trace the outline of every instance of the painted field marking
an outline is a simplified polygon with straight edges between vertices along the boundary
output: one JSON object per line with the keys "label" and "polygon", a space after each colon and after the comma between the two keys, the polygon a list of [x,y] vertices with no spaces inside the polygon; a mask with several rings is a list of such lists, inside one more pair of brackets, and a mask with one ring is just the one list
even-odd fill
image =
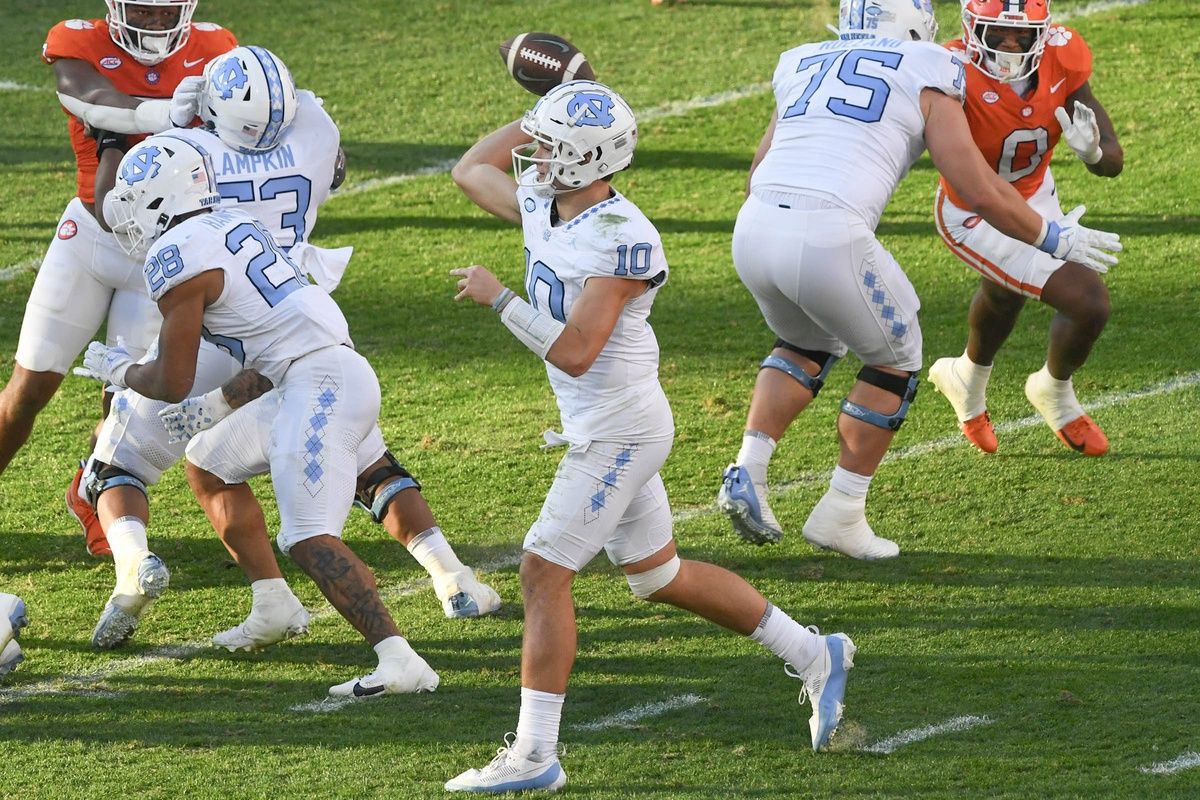
{"label": "painted field marking", "polygon": [[[113,676],[134,671],[150,665],[170,661],[186,660],[202,652],[216,649],[209,639],[155,648],[141,654],[108,662],[87,673],[65,676],[35,684],[0,691],[0,706],[36,696],[93,693],[104,690],[88,690],[89,686],[99,683]],[[429,577],[404,583],[380,594],[385,602],[413,595],[430,589]],[[520,562],[520,553],[514,553],[478,566],[479,572],[493,572],[514,566]],[[336,610],[326,603],[310,615],[310,622],[317,621],[337,614]]]}
{"label": "painted field marking", "polygon": [[[1200,385],[1200,372],[1194,372],[1168,379],[1141,389],[1104,395],[1083,406],[1089,412],[1129,403],[1137,400],[1169,394]],[[887,454],[880,465],[943,451],[957,447],[972,447],[960,433],[955,435],[913,444]],[[803,473],[788,481],[769,488],[769,497],[778,497],[799,489],[828,482],[832,474],[832,469],[827,471],[812,471]],[[1041,416],[1037,414],[1001,423],[995,426],[997,434],[1006,434],[1045,423]],[[718,512],[715,504],[683,509],[674,513],[674,522],[684,522]]]}
{"label": "painted field marking", "polygon": [[1156,763],[1148,767],[1142,767],[1138,770],[1144,774],[1163,775],[1173,774],[1185,770],[1200,767],[1200,753],[1189,752],[1169,761]]}
{"label": "painted field marking", "polygon": [[888,755],[902,747],[940,735],[959,732],[994,723],[989,717],[968,715],[953,718],[944,722],[904,731],[880,741],[868,747],[863,748],[862,752]]}
{"label": "painted field marking", "polygon": [[1058,21],[1064,21],[1075,18],[1080,18],[1119,9],[1143,5],[1149,2],[1149,0],[1098,0],[1073,10],[1069,9],[1061,13],[1055,13],[1051,19]]}
{"label": "painted field marking", "polygon": [[36,271],[39,267],[42,259],[39,257],[34,257],[4,268],[0,268],[0,282],[8,281],[26,272]]}
{"label": "painted field marking", "polygon": [[708,698],[689,693],[663,701],[635,706],[624,711],[591,722],[574,725],[574,730],[589,732],[613,728],[630,728],[645,719],[662,715],[677,710],[697,705],[706,702]]}
{"label": "painted field marking", "polygon": [[25,84],[8,80],[0,80],[0,91],[41,91],[43,87]]}

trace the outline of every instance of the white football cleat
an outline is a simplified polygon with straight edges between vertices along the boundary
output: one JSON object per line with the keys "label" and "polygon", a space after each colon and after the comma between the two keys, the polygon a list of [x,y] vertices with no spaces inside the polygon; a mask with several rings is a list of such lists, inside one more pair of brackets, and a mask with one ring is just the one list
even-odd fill
{"label": "white football cleat", "polygon": [[[785,663],[785,673],[804,682],[798,701],[803,705],[806,699],[810,701],[813,709],[809,722],[812,746],[814,753],[827,746],[843,716],[844,700],[848,670],[854,666],[853,657],[857,648],[844,632],[823,636],[821,651],[813,663],[802,672],[796,670],[794,666]],[[815,634],[816,628],[810,628]]]}
{"label": "white football cleat", "polygon": [[149,554],[139,563],[137,570],[137,594],[113,594],[105,606],[93,632],[91,644],[98,649],[112,649],[127,641],[136,628],[141,616],[154,600],[163,594],[169,586],[170,574],[164,562],[157,555]]}
{"label": "white football cleat", "polygon": [[0,593],[0,676],[6,675],[17,667],[25,658],[16,639],[22,628],[29,624],[26,606],[22,599],[12,594]]}
{"label": "white football cleat", "polygon": [[402,658],[382,660],[373,673],[330,687],[329,696],[362,698],[397,694],[406,694],[435,691],[440,682],[439,676],[407,642],[403,641],[405,652]]}
{"label": "white football cleat", "polygon": [[735,531],[743,540],[756,545],[779,542],[785,534],[768,504],[766,486],[754,483],[745,467],[731,463],[725,471],[717,499],[717,506],[729,519]]}
{"label": "white football cleat", "polygon": [[296,596],[290,591],[254,606],[246,619],[237,626],[214,635],[211,640],[214,646],[225,648],[230,651],[256,651],[293,637],[307,634],[310,617],[309,613]]}
{"label": "white football cleat", "polygon": [[498,749],[495,757],[483,769],[470,769],[446,782],[444,789],[449,792],[502,793],[525,791],[556,791],[566,784],[567,777],[556,754],[543,761],[534,761],[517,755],[511,748],[515,735],[510,733],[505,738],[506,746]]}
{"label": "white football cleat", "polygon": [[811,544],[819,548],[833,550],[860,560],[877,560],[895,558],[899,553],[899,547],[895,542],[875,535],[865,518],[865,499],[853,498],[840,491],[830,488],[814,508],[803,528],[803,536]]}
{"label": "white football cleat", "polygon": [[452,619],[484,616],[493,613],[501,607],[500,595],[491,587],[479,581],[471,568],[459,572],[447,574],[432,579],[436,595],[441,602],[445,616]]}

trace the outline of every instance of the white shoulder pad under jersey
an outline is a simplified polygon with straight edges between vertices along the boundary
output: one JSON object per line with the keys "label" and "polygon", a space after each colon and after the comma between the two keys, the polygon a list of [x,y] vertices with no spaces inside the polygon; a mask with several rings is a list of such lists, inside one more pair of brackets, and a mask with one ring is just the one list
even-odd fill
{"label": "white shoulder pad under jersey", "polygon": [[526,261],[525,288],[532,306],[565,322],[590,277],[618,278],[645,281],[646,290],[625,306],[610,337],[591,368],[576,379],[547,363],[547,371],[559,404],[566,436],[590,439],[612,439],[628,434],[628,425],[640,423],[670,431],[669,411],[666,421],[639,421],[637,411],[623,420],[620,412],[643,400],[651,383],[656,389],[659,347],[648,319],[655,295],[667,279],[669,270],[658,231],[637,206],[618,192],[566,223],[552,224],[551,201],[521,187],[516,194],[522,215]]}
{"label": "white shoulder pad under jersey", "polygon": [[338,128],[312,92],[301,89],[296,116],[276,147],[265,153],[246,154],[227,146],[214,134],[201,128],[173,130],[169,134],[196,144],[211,155],[223,204],[243,206],[270,231],[285,249],[308,239],[316,222],[317,210],[329,196],[340,139]]}
{"label": "white shoulder pad under jersey", "polygon": [[247,368],[255,368],[278,385],[293,360],[330,345],[351,344],[346,320],[336,303],[324,290],[309,282],[262,224],[239,208],[231,207],[192,217],[168,231],[153,245],[144,267],[144,279],[151,299],[157,302],[170,290],[210,270],[223,271],[224,287],[220,297],[204,310],[202,337],[233,355]]}
{"label": "white shoulder pad under jersey", "polygon": [[929,87],[961,101],[965,87],[964,64],[959,57],[934,43],[878,39],[862,40],[838,40],[804,45],[782,54],[773,79],[777,118],[775,133],[767,154],[753,175],[751,188],[822,195],[861,215],[873,228],[899,182],[924,150],[924,119],[920,106],[920,93]]}

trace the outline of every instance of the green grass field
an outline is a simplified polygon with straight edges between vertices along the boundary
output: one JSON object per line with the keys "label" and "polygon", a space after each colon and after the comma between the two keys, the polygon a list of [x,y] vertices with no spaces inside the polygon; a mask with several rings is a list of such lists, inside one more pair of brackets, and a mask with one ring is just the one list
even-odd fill
{"label": "green grass field", "polygon": [[[551,480],[557,455],[536,448],[558,416],[540,364],[483,309],[454,305],[449,268],[483,262],[515,287],[523,269],[520,233],[478,212],[434,166],[458,156],[480,135],[515,117],[533,100],[507,77],[494,49],[506,37],[529,28],[563,33],[587,51],[600,75],[647,115],[634,167],[616,182],[659,225],[674,273],[652,316],[679,435],[665,473],[683,553],[734,568],[800,621],[850,633],[860,648],[834,753],[813,755],[796,683],[760,647],[672,609],[636,603],[603,558],[577,580],[581,648],[562,724],[569,797],[1113,798],[1200,796],[1200,768],[1156,775],[1143,770],[1200,751],[1199,435],[1191,417],[1200,398],[1196,321],[1200,300],[1200,147],[1193,131],[1200,108],[1200,14],[1193,0],[1160,0],[1097,11],[1095,3],[1054,0],[1097,54],[1092,86],[1113,117],[1127,156],[1123,176],[1097,180],[1062,146],[1054,167],[1065,208],[1086,201],[1091,225],[1121,232],[1127,249],[1108,278],[1115,313],[1075,387],[1113,443],[1108,457],[1088,461],[1066,450],[1032,414],[1020,387],[1042,363],[1049,312],[1029,306],[996,366],[988,402],[1001,431],[1001,452],[985,458],[959,439],[950,407],[926,384],[874,485],[869,513],[877,531],[901,543],[901,558],[875,565],[811,551],[798,534],[836,458],[835,412],[857,368],[841,364],[822,398],[794,426],[773,461],[774,509],[791,533],[779,547],[744,546],[712,508],[722,469],[736,453],[756,366],[773,340],[731,267],[730,238],[750,159],[772,108],[768,92],[741,91],[707,103],[691,101],[769,81],[779,51],[823,36],[838,7],[832,0],[700,0],[656,10],[643,0],[409,0],[395,3],[202,0],[199,13],[280,54],[338,121],[349,158],[350,188],[325,207],[313,241],[357,250],[337,298],[384,388],[383,432],[414,474],[463,559],[481,568],[507,602],[495,619],[445,621],[415,562],[362,513],[352,515],[344,537],[373,566],[400,627],[443,678],[438,693],[361,702],[324,713],[309,710],[328,688],[374,665],[374,655],[296,567],[284,565],[291,584],[317,617],[308,636],[251,656],[206,648],[207,637],[244,617],[250,596],[175,468],[153,492],[151,545],[172,567],[172,586],[122,651],[93,652],[88,637],[112,585],[112,563],[90,558],[60,499],[98,414],[95,384],[69,377],[0,483],[0,589],[24,596],[34,620],[21,639],[29,660],[0,684],[0,798],[221,797],[440,797],[445,779],[486,761],[516,723],[521,616],[516,553]],[[100,16],[100,0],[4,0],[0,41],[0,380],[8,377],[34,269],[74,188],[73,164],[49,69],[37,59],[44,34],[60,18]],[[921,293],[927,364],[963,347],[967,304],[978,281],[938,241],[930,215],[935,175],[926,158],[899,189],[879,231]],[[966,717],[986,718],[903,747],[889,737]],[[957,33],[957,2],[938,2],[943,37]],[[622,724],[610,716],[655,703],[659,711]],[[262,485],[269,526],[278,519]]]}

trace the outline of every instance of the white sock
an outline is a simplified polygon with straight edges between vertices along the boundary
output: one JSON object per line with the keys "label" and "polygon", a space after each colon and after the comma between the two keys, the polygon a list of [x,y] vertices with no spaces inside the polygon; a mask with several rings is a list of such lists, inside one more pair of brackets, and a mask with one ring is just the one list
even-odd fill
{"label": "white sock", "polygon": [[458,558],[441,531],[440,527],[434,526],[419,534],[408,543],[407,549],[414,558],[432,577],[460,572],[468,568]]}
{"label": "white sock", "polygon": [[821,644],[821,637],[799,624],[778,608],[769,603],[767,609],[758,627],[750,634],[750,638],[759,643],[799,671],[803,671],[814,662],[820,652]]}
{"label": "white sock", "polygon": [[744,434],[741,447],[735,463],[746,468],[752,480],[758,484],[766,484],[767,468],[777,444],[775,440],[763,433],[753,430],[747,430]]}
{"label": "white sock", "polygon": [[514,753],[524,758],[535,761],[543,761],[556,754],[562,708],[565,700],[565,694],[554,694],[522,687],[519,719],[513,749]]}
{"label": "white sock", "polygon": [[873,476],[866,476],[846,470],[839,466],[835,466],[830,482],[830,487],[852,497],[863,498],[867,496]]}
{"label": "white sock", "polygon": [[983,366],[974,363],[965,352],[954,361],[955,374],[965,383],[969,394],[983,396],[986,391],[986,387],[994,365]]}
{"label": "white sock", "polygon": [[388,637],[376,644],[373,648],[377,654],[380,663],[389,660],[402,660],[406,658],[411,651],[411,648],[402,636],[396,635]]}
{"label": "white sock", "polygon": [[106,533],[113,554],[116,576],[115,594],[138,595],[137,570],[142,560],[149,555],[146,527],[143,521],[134,516],[125,516],[119,518],[110,525]]}
{"label": "white sock", "polygon": [[1051,395],[1055,405],[1052,416],[1047,420],[1053,429],[1059,430],[1082,414],[1083,410],[1076,397],[1073,387],[1073,379],[1059,380],[1051,375],[1048,369],[1048,365],[1044,364],[1042,368],[1031,377],[1038,383],[1045,393]]}

